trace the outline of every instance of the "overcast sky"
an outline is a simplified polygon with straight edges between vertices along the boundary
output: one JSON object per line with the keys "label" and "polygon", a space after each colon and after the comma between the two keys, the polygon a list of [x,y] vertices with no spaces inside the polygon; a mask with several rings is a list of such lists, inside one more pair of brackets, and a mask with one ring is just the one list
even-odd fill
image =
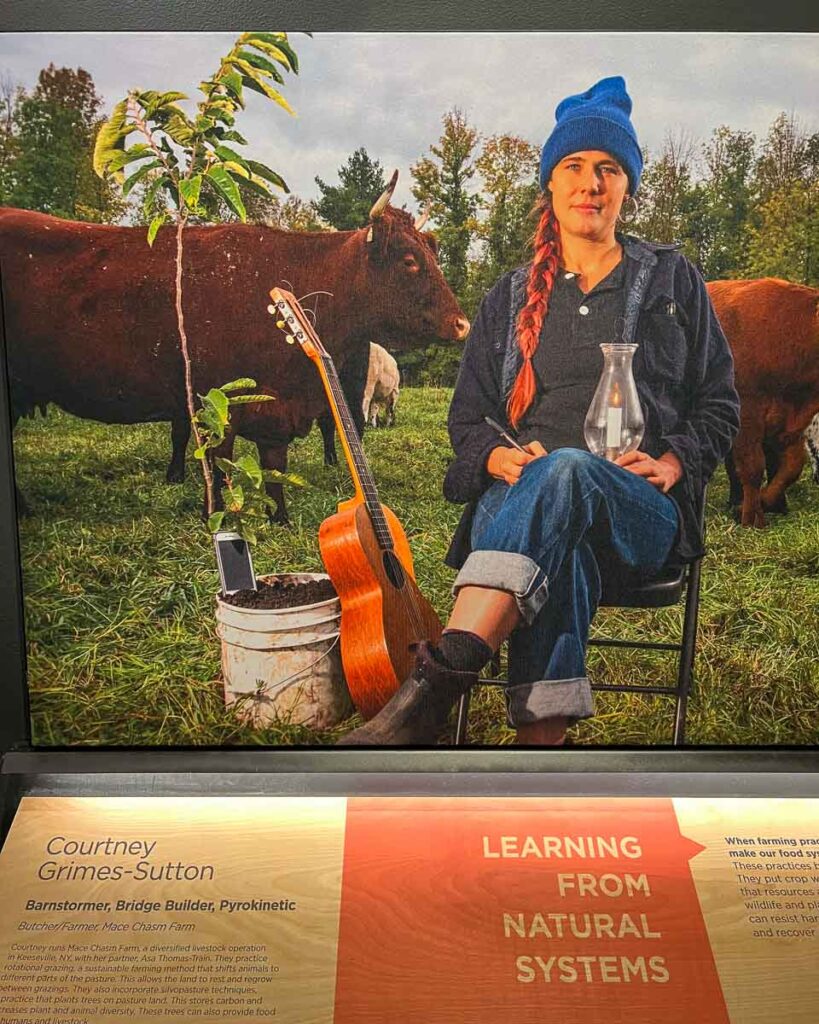
{"label": "overcast sky", "polygon": [[[439,136],[442,114],[457,105],[482,134],[514,133],[540,145],[553,127],[555,104],[565,95],[581,91],[603,76],[623,74],[634,102],[633,119],[642,145],[657,150],[667,132],[682,129],[703,140],[721,123],[762,135],[780,110],[796,114],[807,130],[819,131],[819,35],[767,34],[665,34],[449,33],[407,34],[349,33],[290,37],[302,63],[299,77],[288,77],[283,92],[299,116],[293,117],[260,96],[249,93],[246,111],[240,113],[236,126],[251,142],[246,155],[265,161],[282,174],[294,192],[305,198],[316,197],[315,175],[336,183],[338,167],[361,145],[388,172],[400,169],[396,203],[411,202],[409,168]],[[177,89],[198,100],[197,83],[212,73],[237,34],[198,33],[114,34],[0,34],[0,73],[30,90],[40,69],[48,65],[82,67],[90,72],[108,110],[132,88]]]}

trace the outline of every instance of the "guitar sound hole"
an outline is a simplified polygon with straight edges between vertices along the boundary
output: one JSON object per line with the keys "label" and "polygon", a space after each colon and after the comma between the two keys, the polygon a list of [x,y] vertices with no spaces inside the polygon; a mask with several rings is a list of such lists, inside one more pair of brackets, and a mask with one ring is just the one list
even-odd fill
{"label": "guitar sound hole", "polygon": [[400,589],[404,586],[405,580],[405,576],[403,568],[397,557],[393,551],[385,551],[383,554],[383,564],[386,575],[390,582],[396,589]]}

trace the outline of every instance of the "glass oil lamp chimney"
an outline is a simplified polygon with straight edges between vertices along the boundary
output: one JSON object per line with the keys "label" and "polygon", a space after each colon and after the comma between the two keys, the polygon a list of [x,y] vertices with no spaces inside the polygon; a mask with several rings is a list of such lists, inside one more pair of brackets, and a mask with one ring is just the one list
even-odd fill
{"label": "glass oil lamp chimney", "polygon": [[632,371],[632,359],[638,345],[622,343],[605,343],[600,345],[604,358],[604,364],[600,379],[584,423],[584,434],[587,446],[592,453],[613,461],[619,456],[638,447],[642,439],[644,431],[644,420]]}

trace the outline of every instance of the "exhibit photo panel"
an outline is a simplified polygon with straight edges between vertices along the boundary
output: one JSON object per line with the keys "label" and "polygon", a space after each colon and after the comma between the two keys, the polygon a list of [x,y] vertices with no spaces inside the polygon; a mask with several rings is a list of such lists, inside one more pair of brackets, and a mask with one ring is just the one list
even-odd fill
{"label": "exhibit photo panel", "polygon": [[819,37],[793,33],[322,32],[0,33],[0,242],[5,382],[12,436],[21,620],[31,744],[37,748],[484,747],[816,746],[819,735],[819,258],[817,254]]}

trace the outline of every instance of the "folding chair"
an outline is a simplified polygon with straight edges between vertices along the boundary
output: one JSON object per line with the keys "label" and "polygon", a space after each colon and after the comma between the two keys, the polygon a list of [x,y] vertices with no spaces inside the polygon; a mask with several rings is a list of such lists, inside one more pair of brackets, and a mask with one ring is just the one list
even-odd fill
{"label": "folding chair", "polygon": [[[675,686],[604,683],[592,684],[592,691],[628,692],[675,697],[676,707],[672,742],[674,746],[684,746],[688,698],[692,687],[701,578],[701,558],[687,564],[667,564],[656,576],[646,577],[633,570],[606,574],[605,566],[601,565],[602,595],[599,607],[642,608],[659,608],[678,604],[685,593],[682,634],[679,642],[668,642],[593,638],[589,640],[589,646],[675,651],[679,653]],[[460,699],[457,711],[454,739],[454,746],[463,746],[466,740],[471,691],[467,691]],[[476,685],[505,686],[508,680],[492,677],[478,679]],[[701,531],[704,531],[705,494],[703,494],[699,517]],[[500,672],[500,660],[497,654],[491,665],[495,673]]]}

